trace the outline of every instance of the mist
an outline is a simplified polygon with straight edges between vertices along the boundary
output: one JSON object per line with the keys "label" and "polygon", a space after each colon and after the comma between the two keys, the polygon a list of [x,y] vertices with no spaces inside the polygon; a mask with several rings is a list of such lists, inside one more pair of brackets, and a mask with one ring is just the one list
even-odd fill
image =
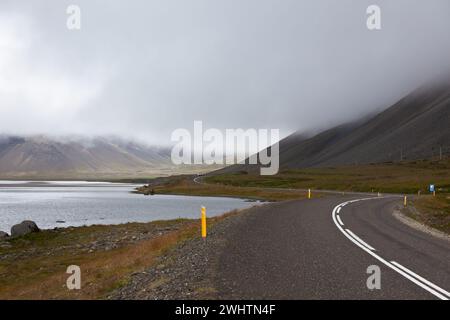
{"label": "mist", "polygon": [[[168,144],[173,131],[178,128],[193,129],[194,120],[201,120],[206,128],[277,128],[285,136],[296,131],[315,131],[358,118],[382,110],[436,75],[450,71],[450,4],[449,0],[417,1],[407,0],[379,1],[213,0],[196,0],[124,1],[41,1],[3,0],[0,4],[0,133],[23,135],[81,135],[94,136],[111,135],[137,139],[152,144]],[[371,3],[381,7],[381,30],[368,31],[366,9]],[[72,3],[81,8],[81,30],[69,30],[66,26],[67,8]]]}

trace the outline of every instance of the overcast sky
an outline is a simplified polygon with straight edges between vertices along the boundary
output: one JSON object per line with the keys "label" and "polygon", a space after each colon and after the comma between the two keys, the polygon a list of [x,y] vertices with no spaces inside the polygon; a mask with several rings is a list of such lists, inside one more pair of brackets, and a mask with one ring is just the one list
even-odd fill
{"label": "overcast sky", "polygon": [[[192,128],[194,120],[203,120],[206,127],[225,128],[280,128],[282,135],[298,130],[312,130],[343,122],[387,107],[439,70],[449,67],[450,47],[450,0],[417,1],[409,0],[339,0],[164,0],[152,1],[74,0],[68,1],[0,0],[0,132],[11,134],[82,134],[97,135],[112,134],[144,139],[149,143],[165,143],[170,141],[170,133],[177,128]],[[81,9],[81,31],[71,31],[66,28],[66,7],[76,3]],[[381,30],[369,31],[366,26],[366,9],[371,3],[381,6]]]}

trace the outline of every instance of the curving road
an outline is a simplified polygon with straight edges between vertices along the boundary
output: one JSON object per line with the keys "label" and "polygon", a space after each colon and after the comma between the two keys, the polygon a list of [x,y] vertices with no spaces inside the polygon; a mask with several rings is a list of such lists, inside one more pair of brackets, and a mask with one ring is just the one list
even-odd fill
{"label": "curving road", "polygon": [[[223,298],[268,299],[450,299],[450,242],[419,231],[404,224],[392,215],[394,207],[402,205],[402,197],[396,196],[366,198],[360,195],[348,196],[335,196],[323,198],[277,203],[262,206],[252,213],[228,235],[226,251],[219,258],[218,287]],[[370,290],[366,284],[368,278],[367,267],[377,265],[381,272],[381,288]]]}

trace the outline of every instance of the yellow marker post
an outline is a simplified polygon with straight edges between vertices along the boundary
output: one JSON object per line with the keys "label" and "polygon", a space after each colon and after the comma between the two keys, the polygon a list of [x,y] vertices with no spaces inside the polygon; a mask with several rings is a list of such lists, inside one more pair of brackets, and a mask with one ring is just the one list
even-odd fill
{"label": "yellow marker post", "polygon": [[201,209],[201,232],[202,238],[206,239],[207,234],[206,225],[206,208],[202,206]]}
{"label": "yellow marker post", "polygon": [[308,189],[308,199],[311,199],[311,189]]}
{"label": "yellow marker post", "polygon": [[406,208],[407,204],[407,197],[405,194],[404,199],[404,205]]}

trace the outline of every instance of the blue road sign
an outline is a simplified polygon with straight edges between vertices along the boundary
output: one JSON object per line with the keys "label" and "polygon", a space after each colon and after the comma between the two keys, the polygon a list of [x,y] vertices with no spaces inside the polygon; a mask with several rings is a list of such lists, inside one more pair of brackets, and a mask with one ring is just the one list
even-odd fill
{"label": "blue road sign", "polygon": [[430,183],[429,190],[430,192],[434,192],[435,190],[435,185],[431,184]]}

